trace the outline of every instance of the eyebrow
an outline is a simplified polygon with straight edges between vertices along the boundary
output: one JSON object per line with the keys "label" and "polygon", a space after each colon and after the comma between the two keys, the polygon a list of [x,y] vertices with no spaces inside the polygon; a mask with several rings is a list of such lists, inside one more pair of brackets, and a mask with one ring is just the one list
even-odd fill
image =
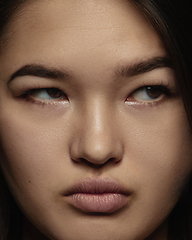
{"label": "eyebrow", "polygon": [[132,77],[141,74],[143,74],[150,71],[160,68],[166,68],[164,67],[172,68],[171,60],[167,57],[155,57],[148,60],[136,63],[130,66],[126,66],[121,68],[116,71],[116,75],[118,76],[125,77]]}
{"label": "eyebrow", "polygon": [[[145,73],[154,70],[154,69],[167,67],[172,68],[171,62],[169,58],[165,57],[155,57],[153,58],[148,60],[133,64],[134,65],[122,67],[117,70],[116,73],[117,76],[126,77],[130,77]],[[66,79],[70,77],[70,74],[66,71],[61,71],[57,69],[52,68],[48,68],[42,65],[30,64],[32,65],[26,65],[22,67],[11,75],[9,82],[16,78],[16,77],[23,76],[35,76],[43,78],[56,79]]]}
{"label": "eyebrow", "polygon": [[43,78],[56,79],[65,79],[69,77],[69,73],[61,71],[57,69],[52,68],[48,68],[44,66],[40,65],[33,64],[29,65],[26,65],[22,67],[11,75],[9,82],[16,78],[16,77],[23,76],[35,76]]}

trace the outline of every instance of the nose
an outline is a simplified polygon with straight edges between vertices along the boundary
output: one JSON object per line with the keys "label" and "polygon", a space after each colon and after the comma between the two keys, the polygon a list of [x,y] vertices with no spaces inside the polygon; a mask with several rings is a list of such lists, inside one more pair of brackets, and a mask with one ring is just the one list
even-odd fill
{"label": "nose", "polygon": [[73,141],[71,148],[71,157],[74,161],[79,162],[87,162],[96,165],[101,165],[107,162],[119,162],[122,158],[123,150],[123,146],[121,143],[119,134],[118,129],[115,118],[114,113],[108,106],[104,107],[104,104],[101,102],[96,102],[95,104],[91,104],[91,107],[86,108],[81,115],[81,119],[78,123],[78,130],[75,135],[76,136]]}

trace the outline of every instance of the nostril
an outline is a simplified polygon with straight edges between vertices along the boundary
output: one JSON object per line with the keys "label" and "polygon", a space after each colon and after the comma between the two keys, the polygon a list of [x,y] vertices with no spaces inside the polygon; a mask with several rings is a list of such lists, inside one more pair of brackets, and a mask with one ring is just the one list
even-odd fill
{"label": "nostril", "polygon": [[98,168],[100,168],[105,165],[110,163],[114,163],[115,164],[120,162],[121,160],[122,159],[118,159],[114,157],[112,157],[108,159],[103,161],[91,161],[84,158],[72,159],[74,162],[83,164],[87,165],[91,167]]}

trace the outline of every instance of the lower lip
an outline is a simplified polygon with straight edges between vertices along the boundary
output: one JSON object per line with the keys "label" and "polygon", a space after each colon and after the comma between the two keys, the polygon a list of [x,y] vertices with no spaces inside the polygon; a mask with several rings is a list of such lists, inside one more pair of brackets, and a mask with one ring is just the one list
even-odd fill
{"label": "lower lip", "polygon": [[75,194],[69,195],[68,197],[70,204],[79,209],[86,212],[105,213],[111,213],[121,209],[122,208],[127,204],[128,200],[128,196],[122,194],[116,193],[105,193],[101,194],[77,193]]}

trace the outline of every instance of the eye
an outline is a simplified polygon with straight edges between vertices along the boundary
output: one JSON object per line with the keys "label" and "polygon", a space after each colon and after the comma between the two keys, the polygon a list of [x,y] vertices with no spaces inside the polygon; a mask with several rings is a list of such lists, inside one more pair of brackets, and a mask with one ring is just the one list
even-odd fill
{"label": "eye", "polygon": [[162,86],[144,86],[146,87],[142,87],[133,92],[128,98],[127,100],[129,101],[144,102],[149,102],[156,101],[160,100],[167,95],[169,91],[166,87]]}
{"label": "eye", "polygon": [[57,88],[43,88],[39,89],[33,89],[26,92],[23,96],[29,98],[27,99],[32,98],[41,101],[49,101],[62,100],[67,98],[66,94],[64,92]]}

